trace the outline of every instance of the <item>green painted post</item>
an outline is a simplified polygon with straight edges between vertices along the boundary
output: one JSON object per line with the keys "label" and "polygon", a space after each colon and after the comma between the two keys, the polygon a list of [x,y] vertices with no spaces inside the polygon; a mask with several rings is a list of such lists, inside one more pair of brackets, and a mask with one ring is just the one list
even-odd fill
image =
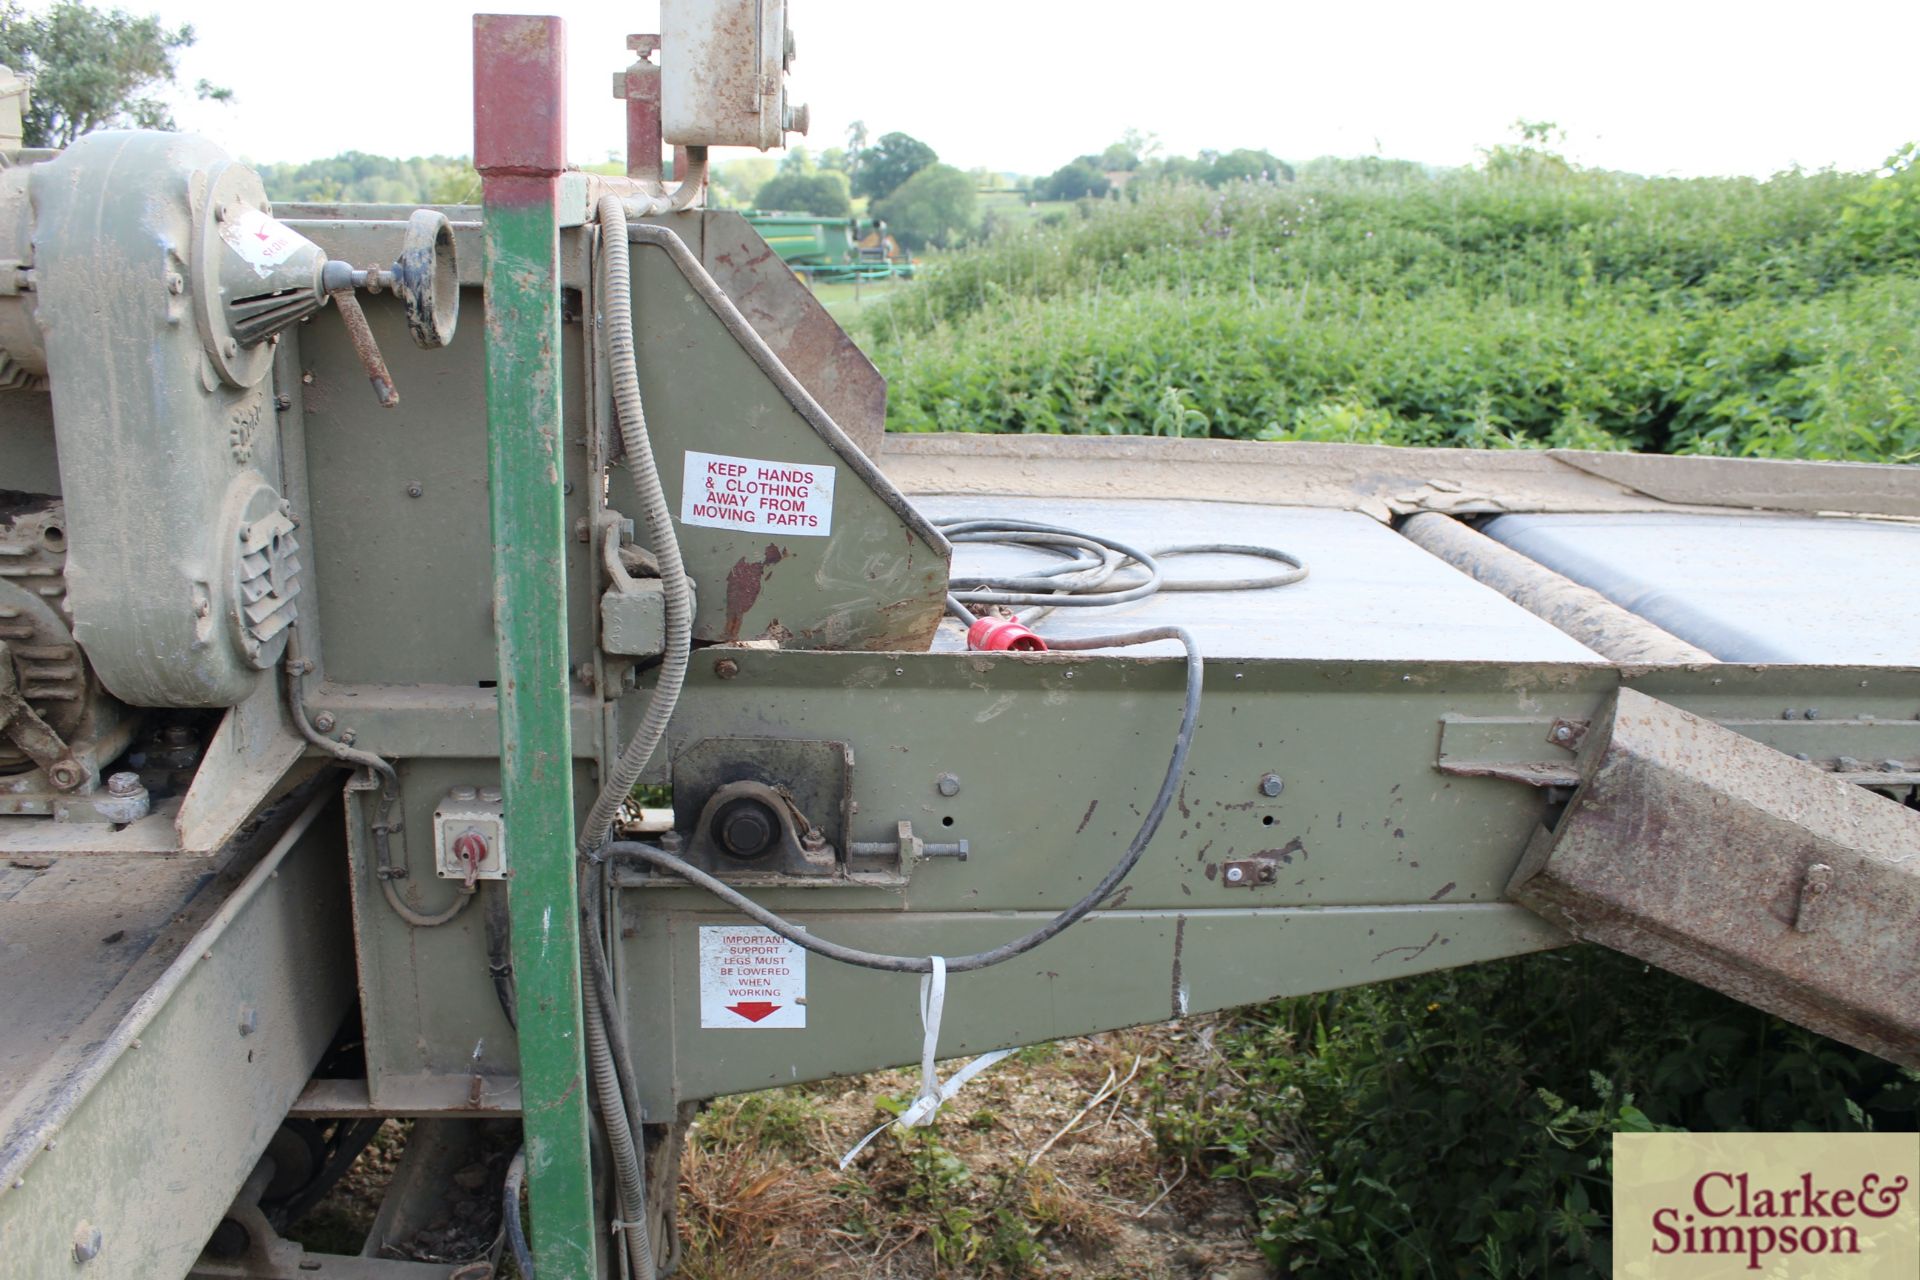
{"label": "green painted post", "polygon": [[556,17],[475,15],[475,164],[484,179],[486,370],[501,755],[518,1012],[519,1055],[534,1257],[541,1280],[584,1280],[599,1275],[589,1157],[567,673],[560,304],[558,257],[558,178],[564,162],[564,24]]}

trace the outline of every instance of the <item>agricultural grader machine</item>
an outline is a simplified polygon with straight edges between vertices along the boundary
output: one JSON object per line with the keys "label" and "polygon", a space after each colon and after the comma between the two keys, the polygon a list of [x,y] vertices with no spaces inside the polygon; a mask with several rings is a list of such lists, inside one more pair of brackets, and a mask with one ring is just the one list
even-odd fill
{"label": "agricultural grader machine", "polygon": [[[923,1119],[945,1095],[934,1060],[1596,940],[1896,1061],[1920,1065],[1920,587],[1920,470],[1703,458],[1072,438],[882,437],[885,384],[743,221],[699,206],[708,146],[777,146],[804,114],[785,97],[792,48],[781,0],[671,0],[614,85],[630,119],[629,177],[595,178],[564,164],[562,26],[552,18],[474,19],[476,207],[271,206],[252,171],[196,136],[108,131],[51,154],[0,143],[0,1272],[12,1277],[478,1278],[513,1252],[541,1280],[670,1272],[676,1156],[700,1100],[924,1059]],[[306,1254],[279,1231],[327,1192],[385,1117],[411,1117],[410,1140],[361,1257]],[[524,1181],[532,1232],[454,1259],[416,1245],[455,1194],[517,1204]],[[472,1152],[506,1132],[511,1164],[475,1166]],[[677,186],[661,181],[664,145],[685,148]]]}

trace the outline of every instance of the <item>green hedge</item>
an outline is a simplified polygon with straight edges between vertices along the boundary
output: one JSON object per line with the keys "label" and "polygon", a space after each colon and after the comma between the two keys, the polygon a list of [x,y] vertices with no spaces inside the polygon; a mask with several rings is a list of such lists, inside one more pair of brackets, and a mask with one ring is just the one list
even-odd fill
{"label": "green hedge", "polygon": [[1509,447],[1541,445],[1875,460],[1920,457],[1920,198],[1920,176],[1785,175],[1769,182],[1645,180],[1538,165],[1515,172],[1477,172],[1279,185],[1152,189],[1136,201],[1094,203],[1066,226],[1030,229],[940,261],[930,280],[869,316],[865,338],[891,383],[890,429],[1195,435]]}

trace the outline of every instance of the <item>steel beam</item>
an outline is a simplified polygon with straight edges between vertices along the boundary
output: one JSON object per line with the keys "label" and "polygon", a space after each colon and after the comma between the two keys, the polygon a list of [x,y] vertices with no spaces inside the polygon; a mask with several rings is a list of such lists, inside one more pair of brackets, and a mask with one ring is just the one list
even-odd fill
{"label": "steel beam", "polygon": [[1579,938],[1600,942],[1903,1065],[1920,1067],[1920,813],[1633,689],[1622,689],[1612,715],[1599,722],[1583,747],[1583,780],[1555,829],[1541,831],[1514,876],[1509,895]]}
{"label": "steel beam", "polygon": [[526,1150],[535,1260],[542,1276],[583,1277],[598,1275],[589,1158],[580,979],[579,916],[574,866],[567,655],[559,253],[559,175],[564,163],[564,23],[556,17],[475,16],[475,164],[484,181],[486,365],[501,767],[507,844],[513,860],[511,907]]}

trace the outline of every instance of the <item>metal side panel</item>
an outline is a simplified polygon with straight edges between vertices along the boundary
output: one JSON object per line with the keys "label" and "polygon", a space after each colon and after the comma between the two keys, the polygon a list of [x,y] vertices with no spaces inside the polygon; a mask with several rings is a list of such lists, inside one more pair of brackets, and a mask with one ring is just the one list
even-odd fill
{"label": "metal side panel", "polygon": [[1582,939],[1603,943],[1896,1062],[1920,1067],[1920,813],[1727,729],[1633,690],[1622,689],[1610,721],[1601,721],[1587,741],[1583,781],[1555,830],[1538,835],[1516,873],[1508,894]]}
{"label": "metal side panel", "polygon": [[70,1068],[28,1086],[39,1093],[17,1116],[0,1157],[0,1268],[10,1280],[122,1277],[141,1280],[184,1276],[317,1062],[349,1006],[351,986],[342,831],[338,799],[323,794],[308,806],[116,1025]]}

